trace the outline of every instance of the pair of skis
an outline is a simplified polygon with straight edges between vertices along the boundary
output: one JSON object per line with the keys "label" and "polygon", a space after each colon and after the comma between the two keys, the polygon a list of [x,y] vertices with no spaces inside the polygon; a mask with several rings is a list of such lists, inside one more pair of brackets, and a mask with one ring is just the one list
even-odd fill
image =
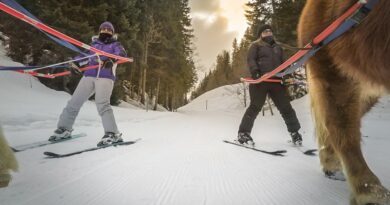
{"label": "pair of skis", "polygon": [[[272,150],[272,151],[259,148],[255,146],[243,144],[241,144],[235,141],[223,140],[223,142],[241,147],[249,149],[266,154],[272,155],[275,156],[285,156],[285,153],[287,153],[287,150]],[[308,149],[303,146],[294,145],[292,146],[305,155],[311,156],[315,156],[316,155],[315,152],[317,152],[317,149]]]}
{"label": "pair of skis", "polygon": [[[138,139],[130,141],[126,141],[112,144],[84,149],[78,151],[62,154],[60,154],[52,152],[44,152],[44,156],[45,155],[49,158],[59,158],[71,156],[82,153],[87,152],[93,151],[106,148],[108,147],[112,147],[129,145],[133,144],[141,140],[139,137]],[[29,144],[22,145],[14,147],[10,148],[15,152],[21,152],[27,150],[45,146],[59,143],[79,138],[87,136],[85,133],[79,133],[81,134],[76,134],[71,136],[71,137],[55,141],[42,141]]]}

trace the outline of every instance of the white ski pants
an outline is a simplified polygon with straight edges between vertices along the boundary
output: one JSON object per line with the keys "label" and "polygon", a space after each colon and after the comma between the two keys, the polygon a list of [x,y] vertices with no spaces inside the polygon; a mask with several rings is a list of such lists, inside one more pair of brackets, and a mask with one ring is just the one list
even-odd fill
{"label": "white ski pants", "polygon": [[119,133],[110,103],[110,99],[114,85],[114,81],[110,79],[104,78],[87,77],[83,77],[80,81],[75,91],[60,116],[57,126],[71,130],[82,105],[95,93],[95,101],[97,108],[98,112],[101,117],[105,133],[107,132]]}

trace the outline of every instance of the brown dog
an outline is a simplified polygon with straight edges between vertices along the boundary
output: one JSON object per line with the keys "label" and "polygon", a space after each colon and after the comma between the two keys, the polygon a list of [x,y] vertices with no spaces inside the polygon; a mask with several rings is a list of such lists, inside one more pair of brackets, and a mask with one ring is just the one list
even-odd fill
{"label": "brown dog", "polygon": [[[382,186],[379,180],[369,168],[363,156],[360,143],[361,139],[360,126],[362,116],[374,105],[382,94],[390,90],[390,0],[381,0],[358,27],[354,28],[322,49],[308,61],[308,76],[313,113],[320,151],[320,159],[324,172],[334,172],[342,170],[346,176],[352,193],[351,204],[363,205],[370,204],[390,204],[390,192]],[[299,22],[298,31],[299,45],[303,46],[308,43],[334,20],[354,4],[358,0],[307,0]]]}
{"label": "brown dog", "polygon": [[9,147],[3,135],[3,133],[0,126],[0,188],[5,187],[7,187],[11,179],[10,173],[9,172],[10,170],[17,171],[18,166],[13,152]]}

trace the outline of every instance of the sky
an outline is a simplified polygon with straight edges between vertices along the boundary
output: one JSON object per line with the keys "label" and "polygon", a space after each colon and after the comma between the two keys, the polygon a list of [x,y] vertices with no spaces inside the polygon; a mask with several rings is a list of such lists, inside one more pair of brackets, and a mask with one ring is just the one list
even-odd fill
{"label": "sky", "polygon": [[195,56],[195,60],[199,75],[203,75],[203,73],[209,71],[215,64],[216,56],[225,49],[230,51],[231,49],[234,38],[240,39],[244,34],[247,27],[247,23],[244,15],[245,11],[245,4],[249,0],[190,0],[192,22],[195,37],[194,41],[196,49]]}

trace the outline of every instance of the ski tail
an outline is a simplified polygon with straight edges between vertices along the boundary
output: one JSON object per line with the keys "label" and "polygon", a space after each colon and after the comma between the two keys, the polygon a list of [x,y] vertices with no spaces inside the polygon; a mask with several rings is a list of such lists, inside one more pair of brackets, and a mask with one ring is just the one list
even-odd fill
{"label": "ski tail", "polygon": [[303,154],[312,156],[316,156],[316,153],[315,152],[319,151],[316,149],[309,149],[305,151],[303,151]]}

